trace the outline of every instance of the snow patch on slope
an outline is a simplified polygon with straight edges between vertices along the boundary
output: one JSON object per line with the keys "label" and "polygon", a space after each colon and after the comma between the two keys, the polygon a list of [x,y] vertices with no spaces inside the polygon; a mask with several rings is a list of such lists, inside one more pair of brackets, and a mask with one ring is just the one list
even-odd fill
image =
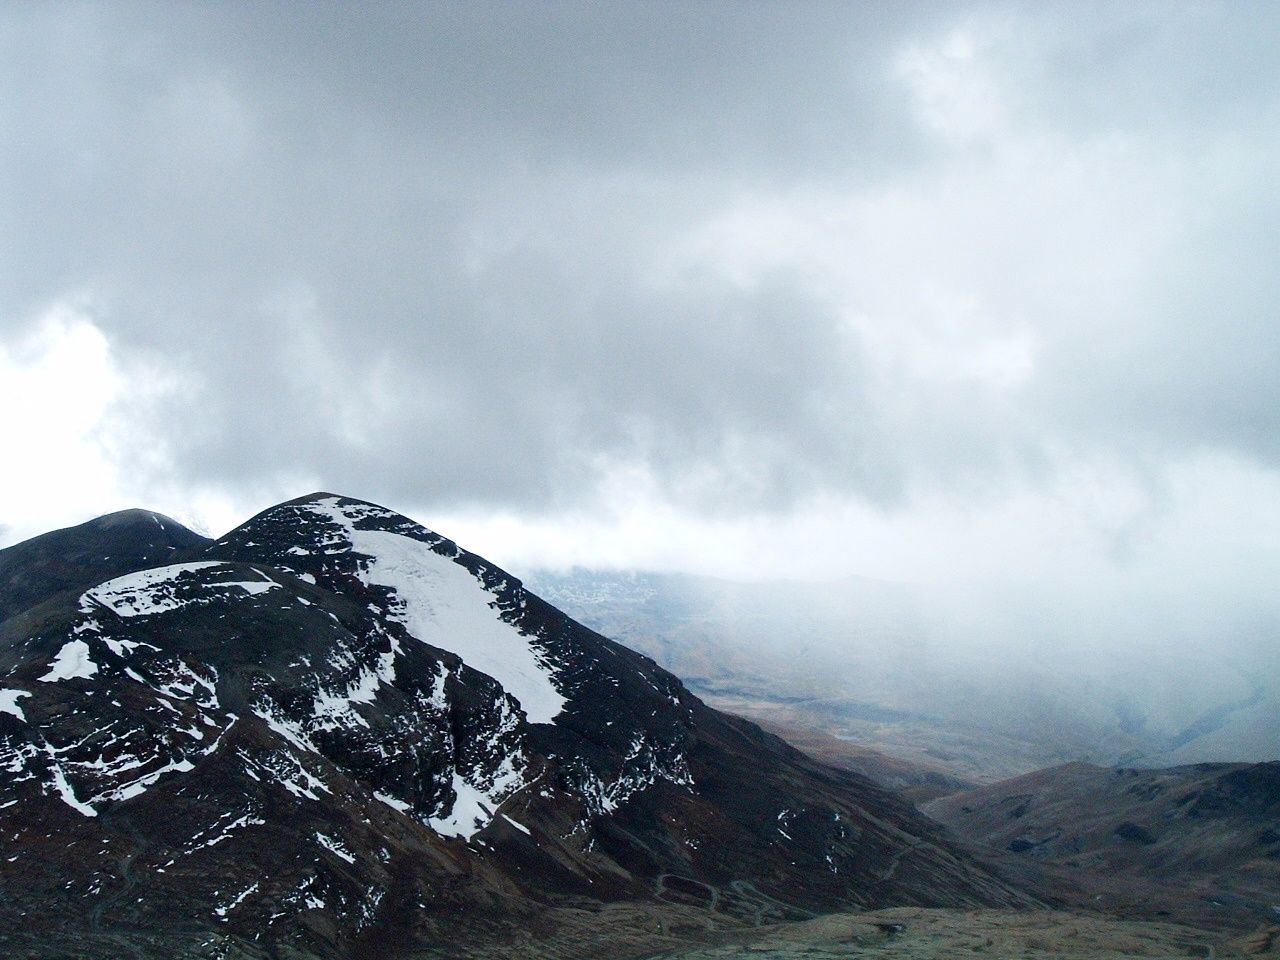
{"label": "snow patch on slope", "polygon": [[514,729],[519,717],[504,707],[503,715],[487,742],[478,745],[482,754],[489,756],[502,755],[496,769],[489,771],[476,767],[466,771],[455,767],[452,777],[453,800],[447,813],[430,818],[427,825],[443,836],[453,836],[468,840],[492,821],[503,803],[524,788],[527,761],[520,749],[502,752],[500,745],[503,737]]}
{"label": "snow patch on slope", "polygon": [[0,713],[7,713],[25,722],[25,714],[16,701],[21,698],[33,696],[29,692],[13,689],[0,689]]}
{"label": "snow patch on slope", "polygon": [[316,839],[320,846],[332,853],[349,864],[355,864],[355,857],[338,841],[318,831],[315,835]]}
{"label": "snow patch on slope", "polygon": [[50,750],[50,756],[53,761],[51,768],[52,785],[61,798],[66,804],[87,817],[98,817],[98,812],[92,806],[77,799],[74,791],[67,779],[65,772],[57,762]]}
{"label": "snow patch on slope", "polygon": [[[355,680],[350,682],[339,692],[323,687],[317,691],[312,710],[317,729],[330,730],[346,725],[368,727],[368,722],[352,707],[356,703],[373,703],[381,686],[391,684],[395,679],[395,662],[400,650],[400,643],[392,637],[389,650],[379,654],[376,664],[373,668],[362,667]],[[350,657],[349,651],[343,651],[348,661]],[[344,662],[334,666],[345,666]]]}
{"label": "snow patch on slope", "polygon": [[270,700],[265,698],[251,708],[251,712],[263,720],[271,730],[285,739],[300,750],[318,754],[319,752],[301,725],[280,712]]}
{"label": "snow patch on slope", "polygon": [[90,651],[88,646],[83,640],[72,640],[63,645],[50,666],[50,671],[38,679],[44,682],[57,682],[74,678],[89,678],[98,672],[98,665],[90,659]]}
{"label": "snow patch on slope", "polygon": [[[213,561],[199,561],[172,565],[131,573],[106,582],[86,592],[81,600],[99,603],[121,617],[146,616],[174,611],[194,602],[208,602],[209,597],[185,597],[180,594],[180,586],[195,586],[194,578],[187,576],[197,572],[227,565]],[[201,592],[224,592],[232,588],[248,595],[256,595],[278,587],[276,582],[264,576],[261,580],[243,581],[203,582],[199,584]]]}
{"label": "snow patch on slope", "polygon": [[472,786],[456,772],[453,775],[452,786],[455,796],[449,815],[441,818],[432,818],[428,824],[438,833],[444,836],[454,836],[467,839],[487,825],[493,818],[496,806],[488,794]]}
{"label": "snow patch on slope", "polygon": [[465,567],[431,549],[426,543],[393,532],[357,530],[353,522],[365,513],[353,510],[354,517],[334,497],[307,506],[345,529],[353,551],[370,557],[362,575],[367,583],[392,589],[400,605],[389,613],[417,639],[458,655],[468,666],[492,677],[522,706],[529,723],[551,723],[567,702],[553,682],[551,668],[531,643],[531,638],[500,618],[491,593]]}
{"label": "snow patch on slope", "polygon": [[402,813],[407,814],[412,811],[412,807],[406,802],[383,792],[374,790],[373,795],[376,799],[395,810]]}

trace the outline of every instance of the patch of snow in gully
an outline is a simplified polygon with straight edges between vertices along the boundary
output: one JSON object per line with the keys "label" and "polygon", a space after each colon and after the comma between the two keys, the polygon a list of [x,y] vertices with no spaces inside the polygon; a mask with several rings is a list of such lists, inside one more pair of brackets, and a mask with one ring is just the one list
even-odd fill
{"label": "patch of snow in gully", "polygon": [[0,713],[8,713],[25,722],[25,714],[17,702],[20,698],[32,696],[29,692],[13,689],[0,689]]}
{"label": "patch of snow in gully", "polygon": [[492,604],[493,596],[464,566],[433,551],[428,544],[393,532],[357,530],[336,500],[314,504],[316,511],[346,527],[353,550],[370,558],[364,574],[365,582],[393,589],[402,606],[391,613],[415,638],[458,655],[468,666],[494,678],[521,705],[530,723],[550,723],[562,710],[566,702],[552,681],[552,672],[530,643],[530,638],[502,619]]}
{"label": "patch of snow in gully", "polygon": [[83,640],[72,640],[63,645],[50,667],[50,671],[38,679],[44,682],[56,682],[78,677],[87,679],[98,672],[98,666],[90,658],[89,646]]}

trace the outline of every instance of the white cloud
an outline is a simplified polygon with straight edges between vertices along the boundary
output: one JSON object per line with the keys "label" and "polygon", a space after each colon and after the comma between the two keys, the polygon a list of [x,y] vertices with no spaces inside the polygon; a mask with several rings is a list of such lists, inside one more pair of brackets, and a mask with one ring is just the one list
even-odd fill
{"label": "white cloud", "polygon": [[83,309],[71,303],[60,303],[43,312],[22,336],[0,345],[0,405],[7,413],[0,421],[0,447],[6,451],[6,468],[0,472],[0,507],[8,539],[15,540],[44,531],[48,526],[84,518],[84,513],[115,504],[120,481],[119,470],[108,453],[109,411],[125,393],[126,381],[115,364],[107,339]]}
{"label": "white cloud", "polygon": [[245,519],[261,502],[259,498],[280,493],[279,488],[236,491],[165,483],[164,478],[168,454],[163,442],[146,427],[157,406],[193,400],[177,378],[136,358],[124,365],[94,317],[88,298],[68,298],[52,305],[25,323],[18,335],[0,344],[0,406],[7,414],[0,421],[0,448],[6,452],[5,469],[0,470],[0,547],[114,510],[140,506],[166,513],[200,530],[218,535]]}
{"label": "white cloud", "polygon": [[1278,462],[1273,271],[1276,61],[1258,17],[1197,8],[1038,5],[759,9],[709,3],[667,22],[624,7],[572,6],[522,17],[510,51],[493,48],[487,7],[441,31],[436,8],[348,22],[316,10],[311,27],[336,39],[330,51],[253,7],[210,15],[193,6],[157,27],[146,8],[112,8],[7,35],[5,116],[20,134],[0,159],[13,190],[0,265],[0,322],[71,289],[112,290],[111,311],[71,299],[3,350],[4,400],[28,416],[3,428],[13,463],[0,522],[31,532],[122,505],[149,505],[219,531],[267,504],[321,485],[404,509],[500,561],[662,566],[733,575],[860,573],[893,578],[1063,582],[1189,583],[1235,555],[1240,602],[1265,595],[1248,570],[1275,572],[1274,554],[1246,534],[1267,513]]}
{"label": "white cloud", "polygon": [[921,125],[944,141],[957,146],[987,141],[1004,132],[1011,121],[1008,101],[1011,90],[1001,80],[989,59],[993,47],[1002,40],[1008,42],[1008,25],[967,24],[952,29],[939,39],[912,42],[899,53],[896,65],[897,73],[910,91],[912,107]]}

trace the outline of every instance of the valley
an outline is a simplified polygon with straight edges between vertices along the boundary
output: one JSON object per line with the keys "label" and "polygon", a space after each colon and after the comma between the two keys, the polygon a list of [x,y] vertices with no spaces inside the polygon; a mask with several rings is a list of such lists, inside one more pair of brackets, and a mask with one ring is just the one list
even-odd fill
{"label": "valley", "polygon": [[1280,664],[1235,664],[1162,645],[1093,649],[1033,640],[1030,612],[963,629],[965,606],[940,588],[851,577],[824,582],[772,581],[749,583],[671,573],[577,569],[565,572],[533,571],[525,579],[537,591],[588,625],[646,654],[679,675],[710,705],[776,727],[817,731],[965,781],[988,783],[1077,760],[1104,765],[1163,766],[1215,760],[1269,760],[1280,752]]}

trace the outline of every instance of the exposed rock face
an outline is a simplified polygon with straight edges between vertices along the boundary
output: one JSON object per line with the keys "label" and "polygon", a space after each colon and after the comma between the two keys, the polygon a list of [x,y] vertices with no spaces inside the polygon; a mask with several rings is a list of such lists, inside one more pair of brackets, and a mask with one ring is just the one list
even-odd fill
{"label": "exposed rock face", "polygon": [[104,519],[0,552],[5,620],[0,625],[0,854],[4,879],[0,942],[55,927],[86,956],[224,956],[258,942],[324,956],[396,956],[447,942],[501,938],[517,925],[536,931],[550,905],[663,900],[755,921],[838,909],[896,904],[963,906],[1020,904],[1027,899],[952,849],[932,824],[862,777],[820,766],[749,723],[711,711],[655,663],[580,626],[497,568],[394,512],[361,501],[319,494],[270,509],[214,543],[140,511]]}

